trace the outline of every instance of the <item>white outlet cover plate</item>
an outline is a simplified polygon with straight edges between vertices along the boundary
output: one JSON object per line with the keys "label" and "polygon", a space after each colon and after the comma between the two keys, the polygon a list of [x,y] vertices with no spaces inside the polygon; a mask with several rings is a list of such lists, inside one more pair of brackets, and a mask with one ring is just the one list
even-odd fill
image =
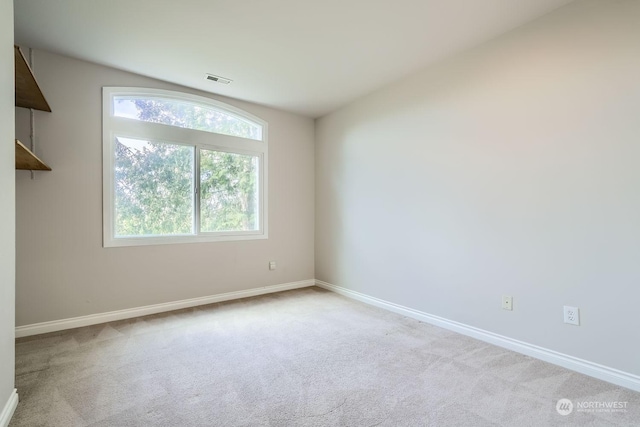
{"label": "white outlet cover plate", "polygon": [[513,300],[511,296],[503,296],[502,299],[502,308],[506,310],[513,310]]}
{"label": "white outlet cover plate", "polygon": [[570,306],[564,306],[564,323],[580,326],[580,317],[579,308]]}

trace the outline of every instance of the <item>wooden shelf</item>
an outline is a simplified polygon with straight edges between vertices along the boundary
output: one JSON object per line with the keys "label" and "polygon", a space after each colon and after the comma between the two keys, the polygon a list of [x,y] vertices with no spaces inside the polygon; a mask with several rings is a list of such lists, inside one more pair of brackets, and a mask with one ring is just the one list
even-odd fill
{"label": "wooden shelf", "polygon": [[48,166],[18,140],[15,140],[15,168],[22,170],[34,170],[51,171],[51,168]]}
{"label": "wooden shelf", "polygon": [[[15,79],[15,106],[51,112],[51,109],[39,87],[31,69],[26,60],[19,47],[14,45]],[[22,170],[32,170],[51,171],[51,169],[30,150],[17,139],[15,141],[15,168]]]}
{"label": "wooden shelf", "polygon": [[14,45],[15,73],[15,105],[18,107],[30,108],[48,112],[52,111],[37,83],[33,73],[19,47]]}

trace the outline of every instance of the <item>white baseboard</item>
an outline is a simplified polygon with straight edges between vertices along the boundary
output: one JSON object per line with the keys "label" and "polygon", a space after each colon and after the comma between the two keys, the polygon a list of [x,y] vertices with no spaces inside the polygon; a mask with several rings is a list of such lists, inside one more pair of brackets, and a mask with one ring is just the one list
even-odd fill
{"label": "white baseboard", "polygon": [[16,389],[14,389],[11,394],[3,409],[0,413],[0,427],[7,427],[14,413],[19,401],[18,394]]}
{"label": "white baseboard", "polygon": [[220,302],[300,288],[314,286],[316,282],[312,279],[302,281],[262,287],[247,290],[224,293],[210,296],[188,299],[165,303],[89,315],[15,327],[15,334],[16,338],[58,331],[136,317]]}
{"label": "white baseboard", "polygon": [[640,391],[640,376],[629,373],[595,363],[507,337],[461,323],[453,321],[386,301],[322,281],[316,279],[316,285],[323,288],[356,300],[424,322],[431,324],[499,346],[517,352],[608,382],[636,391]]}

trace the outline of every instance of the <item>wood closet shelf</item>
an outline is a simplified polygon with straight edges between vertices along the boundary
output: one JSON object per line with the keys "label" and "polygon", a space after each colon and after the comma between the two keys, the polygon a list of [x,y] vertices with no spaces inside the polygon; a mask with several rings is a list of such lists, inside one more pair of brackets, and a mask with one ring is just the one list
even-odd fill
{"label": "wood closet shelf", "polygon": [[14,45],[15,77],[15,105],[18,107],[30,108],[48,112],[51,112],[51,109],[38,85],[33,73],[19,47]]}
{"label": "wood closet shelf", "polygon": [[18,140],[15,140],[15,169],[24,170],[34,170],[51,171],[51,168],[48,166],[25,146]]}
{"label": "wood closet shelf", "polygon": [[[14,45],[15,81],[15,106],[44,111],[51,112],[51,109],[42,92],[29,65],[26,60],[19,47]],[[40,159],[28,148],[16,139],[15,142],[15,168],[21,170],[30,170],[51,171],[51,168]]]}

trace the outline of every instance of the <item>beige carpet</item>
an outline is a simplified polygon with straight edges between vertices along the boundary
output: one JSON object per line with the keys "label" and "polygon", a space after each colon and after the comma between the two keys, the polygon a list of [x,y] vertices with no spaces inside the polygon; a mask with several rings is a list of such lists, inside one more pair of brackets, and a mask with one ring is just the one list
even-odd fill
{"label": "beige carpet", "polygon": [[[314,287],[21,339],[16,343],[17,385],[21,401],[10,426],[446,426],[529,426],[562,425],[589,426],[640,425],[640,394],[423,323],[353,301]],[[628,402],[625,413],[577,412],[562,417],[556,410],[556,402],[563,397],[573,401]]]}

